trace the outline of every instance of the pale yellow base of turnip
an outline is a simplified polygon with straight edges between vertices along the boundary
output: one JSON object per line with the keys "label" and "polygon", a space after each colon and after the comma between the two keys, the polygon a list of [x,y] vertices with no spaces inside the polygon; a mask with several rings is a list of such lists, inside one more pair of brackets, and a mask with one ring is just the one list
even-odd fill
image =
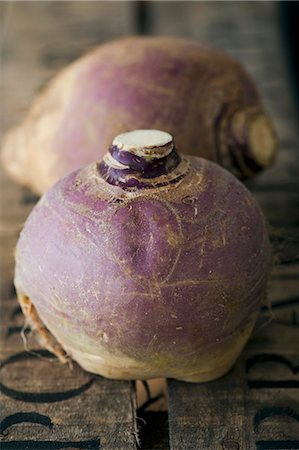
{"label": "pale yellow base of turnip", "polygon": [[74,334],[63,333],[56,321],[41,318],[29,298],[22,293],[18,292],[19,302],[30,326],[36,331],[41,342],[47,349],[53,353],[63,362],[67,362],[67,357],[71,357],[75,361],[85,370],[111,379],[128,380],[145,380],[164,377],[190,382],[206,382],[214,380],[226,374],[231,368],[240,354],[250,335],[256,319],[256,314],[252,316],[245,327],[225,342],[216,350],[208,349],[196,357],[190,357],[190,365],[191,369],[178,359],[173,359],[170,363],[166,362],[161,365],[161,359],[156,361],[153,356],[149,362],[140,361],[121,354],[111,354],[100,343],[96,343],[97,354],[89,354],[77,348],[84,345],[84,338],[78,334],[78,339],[74,341]]}
{"label": "pale yellow base of turnip", "polygon": [[153,364],[149,365],[143,363],[126,357],[118,357],[117,366],[115,363],[115,358],[103,357],[96,355],[91,355],[69,348],[64,348],[67,352],[81,367],[87,371],[101,375],[107,378],[128,380],[137,379],[143,380],[161,377],[172,378],[183,381],[196,383],[212,381],[225,375],[232,367],[236,361],[247,341],[252,331],[256,317],[254,317],[246,327],[234,338],[230,344],[225,344],[216,352],[207,351],[198,358],[198,368],[189,372],[185,365],[180,368],[155,368]]}

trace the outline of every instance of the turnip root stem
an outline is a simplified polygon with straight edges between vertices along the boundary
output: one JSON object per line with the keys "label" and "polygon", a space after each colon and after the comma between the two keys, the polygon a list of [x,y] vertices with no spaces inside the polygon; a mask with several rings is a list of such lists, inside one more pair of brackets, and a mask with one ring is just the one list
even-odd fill
{"label": "turnip root stem", "polygon": [[60,361],[60,362],[65,363],[69,361],[66,353],[61,346],[54,337],[48,330],[43,323],[39,317],[37,312],[29,297],[18,291],[17,292],[18,299],[23,313],[26,319],[27,324],[29,325],[32,331],[36,333],[36,336],[41,345],[55,355]]}
{"label": "turnip root stem", "polygon": [[268,117],[264,114],[260,114],[254,119],[250,125],[249,134],[250,147],[254,160],[263,168],[270,166],[273,162],[276,155],[277,139],[276,135],[274,133],[273,128]]}
{"label": "turnip root stem", "polygon": [[186,165],[176,151],[172,136],[168,133],[157,130],[136,130],[125,133],[119,135],[115,138],[109,151],[104,157],[102,162],[98,166],[99,172],[105,181],[113,185],[120,186],[124,189],[134,190],[139,189],[147,189],[175,182],[183,176],[187,169]]}
{"label": "turnip root stem", "polygon": [[160,158],[165,156],[170,153],[173,148],[173,138],[169,133],[158,130],[151,130],[135,130],[131,132],[121,134],[115,137],[112,144],[113,146],[117,146],[119,150],[127,151],[138,156],[147,156],[151,159]]}
{"label": "turnip root stem", "polygon": [[238,167],[240,171],[249,178],[255,173],[269,166],[273,163],[276,156],[277,138],[269,119],[260,108],[253,107],[238,110],[233,116],[230,124],[231,130],[231,140],[227,148],[231,159],[235,168]]}

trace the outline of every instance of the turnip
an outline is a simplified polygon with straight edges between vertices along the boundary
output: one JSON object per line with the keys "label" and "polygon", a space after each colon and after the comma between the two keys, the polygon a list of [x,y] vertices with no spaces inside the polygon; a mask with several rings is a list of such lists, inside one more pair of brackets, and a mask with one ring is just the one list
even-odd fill
{"label": "turnip", "polygon": [[44,344],[63,359],[63,353],[50,342],[53,336],[66,353],[88,371],[118,379],[146,379],[158,377],[170,377],[187,381],[200,382],[215,379],[229,370],[242,350],[253,328],[261,302],[265,299],[271,254],[266,225],[260,209],[252,195],[237,178],[215,163],[199,158],[177,153],[171,134],[155,130],[136,130],[117,136],[102,162],[89,164],[60,180],[42,197],[28,218],[17,245],[15,283],[20,303],[30,323],[42,335]]}
{"label": "turnip", "polygon": [[241,65],[225,53],[211,49],[190,40],[166,37],[130,37],[102,45],[70,65],[55,77],[44,92],[36,99],[23,123],[8,133],[4,141],[2,159],[7,170],[15,179],[42,194],[58,179],[85,164],[90,163],[103,156],[115,135],[137,128],[161,128],[175,136],[178,149],[189,154],[206,158],[221,164],[241,179],[250,178],[273,163],[276,151],[276,139],[271,122],[265,113],[259,96],[254,84]]}

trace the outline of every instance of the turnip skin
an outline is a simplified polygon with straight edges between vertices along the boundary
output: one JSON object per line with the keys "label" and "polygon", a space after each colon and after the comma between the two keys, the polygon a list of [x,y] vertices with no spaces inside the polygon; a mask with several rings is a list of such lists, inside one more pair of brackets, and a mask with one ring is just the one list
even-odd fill
{"label": "turnip skin", "polygon": [[25,295],[32,302],[40,318],[69,354],[85,369],[111,378],[136,379],[160,377],[171,377],[188,381],[206,381],[219,377],[229,370],[248,339],[256,318],[261,301],[265,298],[271,253],[265,222],[256,201],[241,183],[225,170],[214,164],[199,158],[183,157],[190,167],[188,172],[179,183],[166,187],[136,191],[133,195],[100,179],[97,164],[92,164],[69,175],[60,181],[44,195],[27,220],[17,245],[15,282],[21,306]]}
{"label": "turnip skin", "polygon": [[252,81],[240,64],[222,52],[207,48],[195,42],[184,39],[161,37],[132,37],[111,42],[101,46],[73,63],[55,77],[46,90],[36,99],[22,125],[8,133],[4,141],[2,158],[7,171],[19,182],[27,185],[38,193],[43,193],[61,177],[87,163],[94,161],[103,156],[115,135],[122,132],[138,128],[156,128],[166,130],[175,136],[179,151],[213,160],[224,166],[242,179],[250,178],[273,163],[276,152],[276,137],[270,120],[265,114],[257,91]]}

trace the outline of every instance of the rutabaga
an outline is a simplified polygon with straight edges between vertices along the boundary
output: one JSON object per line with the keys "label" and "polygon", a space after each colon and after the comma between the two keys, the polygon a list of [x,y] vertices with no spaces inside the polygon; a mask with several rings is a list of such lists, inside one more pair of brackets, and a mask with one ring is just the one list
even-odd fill
{"label": "rutabaga", "polygon": [[157,377],[169,377],[195,382],[212,380],[226,373],[233,365],[252,331],[261,303],[265,299],[271,254],[266,225],[260,209],[250,192],[229,172],[210,161],[177,153],[171,134],[156,130],[136,130],[116,137],[109,151],[101,162],[88,165],[63,178],[43,196],[28,218],[17,244],[15,282],[20,303],[29,321],[42,335],[44,344],[62,358],[62,352],[51,344],[50,335],[54,336],[63,350],[86,370],[116,379],[145,379]]}

